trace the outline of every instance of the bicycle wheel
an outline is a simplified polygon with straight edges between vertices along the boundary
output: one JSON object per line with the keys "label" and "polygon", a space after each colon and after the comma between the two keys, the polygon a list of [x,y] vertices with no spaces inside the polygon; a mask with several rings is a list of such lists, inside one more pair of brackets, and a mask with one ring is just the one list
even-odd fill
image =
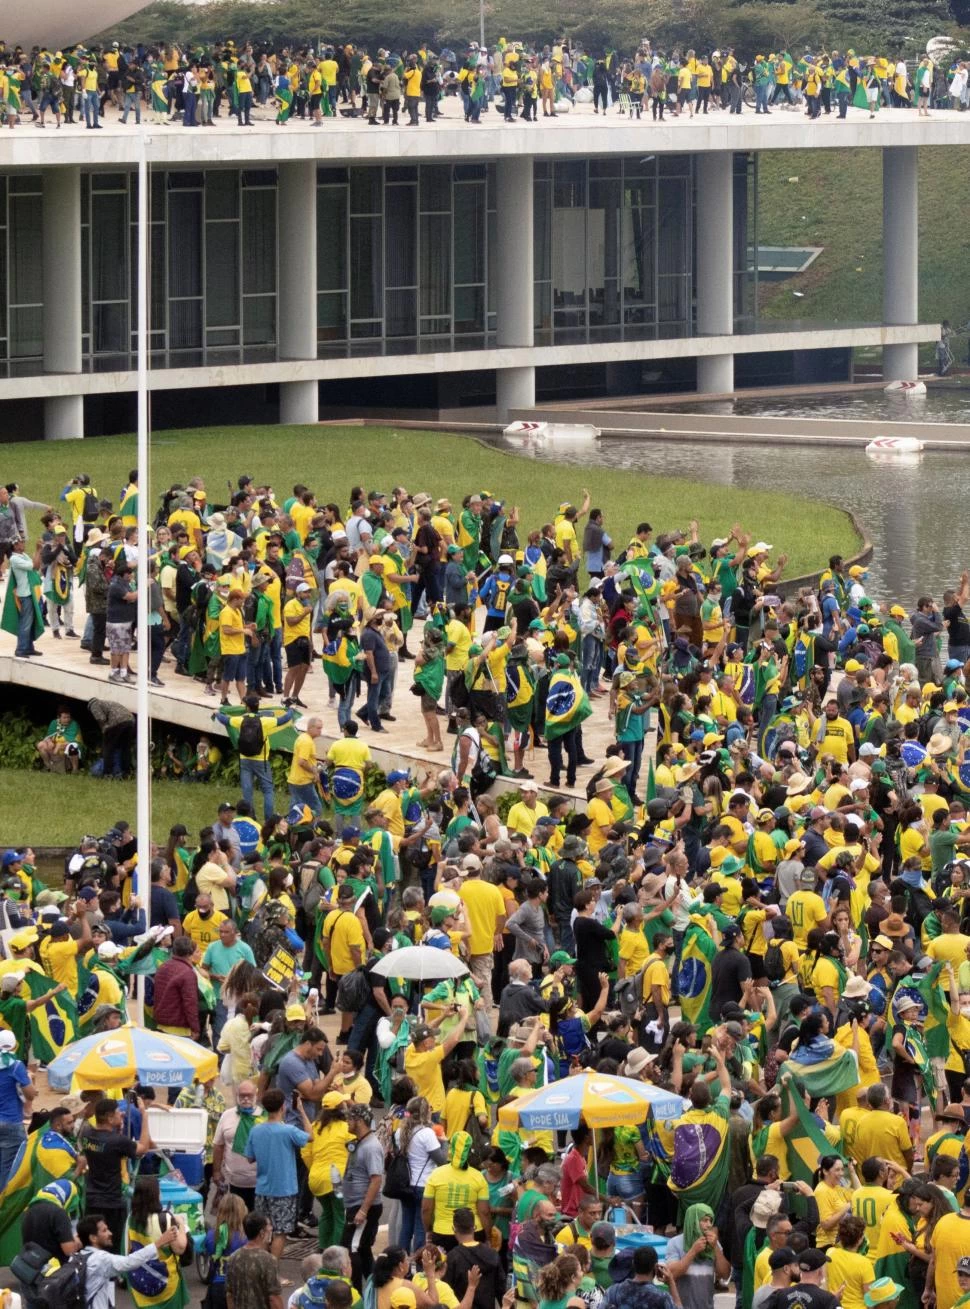
{"label": "bicycle wheel", "polygon": [[203,1285],[207,1284],[211,1269],[212,1257],[206,1250],[201,1250],[196,1253],[195,1264],[198,1277],[200,1281]]}

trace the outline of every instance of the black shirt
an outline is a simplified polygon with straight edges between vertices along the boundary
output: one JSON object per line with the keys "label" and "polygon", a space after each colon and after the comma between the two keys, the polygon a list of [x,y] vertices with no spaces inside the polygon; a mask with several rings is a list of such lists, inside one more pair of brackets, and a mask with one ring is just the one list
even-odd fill
{"label": "black shirt", "polygon": [[591,917],[577,916],[574,923],[574,935],[576,943],[577,966],[581,972],[592,974],[609,971],[610,967],[606,951],[606,942],[615,937],[613,931]]}
{"label": "black shirt", "polygon": [[109,585],[107,599],[107,614],[106,621],[110,623],[130,623],[135,621],[136,614],[134,605],[124,598],[132,592],[128,575],[119,576],[115,575]]}
{"label": "black shirt", "polygon": [[[472,1304],[474,1309],[493,1309],[497,1301],[501,1299],[504,1292],[504,1276],[498,1253],[482,1242],[471,1245],[460,1244],[447,1253],[445,1279],[459,1299],[463,1297],[468,1286],[468,1271],[477,1266],[481,1271],[481,1279],[474,1293]],[[499,1282],[500,1278],[503,1284],[500,1289]]]}
{"label": "black shirt", "polygon": [[176,569],[176,607],[179,615],[190,606],[192,589],[199,579],[201,574],[184,562]]}
{"label": "black shirt", "polygon": [[[361,651],[371,653],[378,678],[388,674],[391,668],[391,656],[383,637],[372,627],[368,626],[362,634],[359,643]],[[362,665],[364,680],[371,681],[368,667],[366,663]]]}
{"label": "black shirt", "polygon": [[88,1165],[86,1180],[86,1203],[88,1212],[97,1212],[99,1206],[110,1208],[121,1208],[124,1203],[122,1188],[121,1159],[134,1159],[138,1151],[135,1140],[119,1132],[94,1128],[86,1128],[81,1142]]}
{"label": "black shirt", "polygon": [[54,1258],[64,1259],[63,1244],[71,1243],[74,1238],[72,1223],[67,1213],[58,1205],[45,1201],[30,1204],[25,1211],[22,1221],[22,1244],[33,1243],[38,1245]]}
{"label": "black shirt", "polygon": [[151,886],[150,899],[150,926],[167,926],[171,920],[179,918],[178,903],[174,894],[159,883]]}
{"label": "black shirt", "polygon": [[745,955],[739,950],[733,947],[719,950],[713,961],[710,1009],[711,1018],[718,1021],[723,1005],[739,1003],[742,993],[742,984],[752,977],[751,964]]}
{"label": "black shirt", "polygon": [[942,609],[942,617],[947,628],[949,644],[959,646],[965,646],[970,645],[970,625],[960,605],[955,603]]}
{"label": "black shirt", "polygon": [[766,1309],[836,1309],[839,1303],[834,1295],[813,1284],[803,1283],[775,1291],[766,1301]]}

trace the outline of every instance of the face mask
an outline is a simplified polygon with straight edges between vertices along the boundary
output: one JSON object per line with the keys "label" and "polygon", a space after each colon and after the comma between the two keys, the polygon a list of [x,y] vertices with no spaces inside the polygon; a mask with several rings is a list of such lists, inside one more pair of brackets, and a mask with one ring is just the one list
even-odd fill
{"label": "face mask", "polygon": [[212,910],[203,910],[199,909],[198,912],[199,917],[204,920],[210,918],[212,914]]}
{"label": "face mask", "polygon": [[240,1104],[237,1106],[239,1114],[252,1116],[255,1111],[255,1105],[244,1105]]}

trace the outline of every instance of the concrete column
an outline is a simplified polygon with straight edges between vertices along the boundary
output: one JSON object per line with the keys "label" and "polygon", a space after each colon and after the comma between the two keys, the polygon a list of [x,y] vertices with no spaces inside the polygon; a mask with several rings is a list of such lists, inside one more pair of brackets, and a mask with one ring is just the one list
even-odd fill
{"label": "concrete column", "polygon": [[[698,336],[723,336],[729,339],[733,334],[733,155],[730,150],[698,154],[696,161],[696,224],[696,266],[694,273],[696,304],[696,331]],[[734,388],[734,354],[727,352],[722,355],[697,358],[697,391],[704,393],[731,392]]]}
{"label": "concrete column", "polygon": [[[280,164],[278,174],[279,287],[279,355],[281,360],[316,359],[317,303],[317,264],[316,163],[313,159]],[[280,383],[280,422],[306,425],[319,419],[318,386],[316,380]]]}
{"label": "concrete column", "polygon": [[[534,342],[533,167],[531,158],[507,158],[497,162],[497,193],[499,198],[497,220],[497,346],[531,348]],[[510,408],[532,407],[535,402],[535,371],[532,365],[496,371],[496,404],[499,420],[506,420]]]}
{"label": "concrete column", "polygon": [[[44,301],[43,317],[44,373],[80,374],[82,367],[82,322],[80,169],[76,166],[46,169],[43,174],[43,232],[42,236]],[[76,394],[45,399],[44,439],[74,439],[83,437],[83,396]]]}
{"label": "concrete column", "polygon": [[[918,321],[918,147],[883,147],[883,289],[884,321],[886,325],[915,325]],[[916,380],[918,371],[918,347],[916,343],[885,346],[883,350],[883,373],[885,381]]]}

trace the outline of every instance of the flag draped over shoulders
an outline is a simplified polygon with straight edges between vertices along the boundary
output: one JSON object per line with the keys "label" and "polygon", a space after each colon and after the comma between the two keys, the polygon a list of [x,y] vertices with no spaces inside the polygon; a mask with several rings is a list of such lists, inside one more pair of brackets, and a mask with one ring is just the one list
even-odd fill
{"label": "flag draped over shoulders", "polygon": [[74,998],[66,990],[54,995],[52,980],[43,974],[27,971],[24,981],[32,999],[46,997],[45,1003],[34,1008],[29,1015],[32,1050],[42,1064],[48,1064],[74,1040],[77,1030],[77,1006]]}
{"label": "flag draped over shoulders", "polygon": [[7,1266],[22,1247],[21,1218],[31,1200],[42,1187],[73,1172],[78,1155],[67,1140],[55,1131],[42,1129],[30,1134],[18,1155],[7,1183],[0,1194],[0,1265]]}
{"label": "flag draped over shoulders", "polygon": [[683,940],[677,984],[683,1018],[697,1027],[699,1037],[712,1027],[709,1010],[713,960],[717,949],[708,928],[695,914],[691,919]]}
{"label": "flag draped over shoulders", "polygon": [[15,636],[19,633],[19,616],[22,604],[32,604],[34,612],[34,619],[31,636],[34,641],[42,636],[45,628],[40,602],[41,598],[42,582],[40,573],[31,569],[28,574],[31,591],[30,597],[17,596],[12,581],[7,587],[3,608],[0,612],[0,629]]}

